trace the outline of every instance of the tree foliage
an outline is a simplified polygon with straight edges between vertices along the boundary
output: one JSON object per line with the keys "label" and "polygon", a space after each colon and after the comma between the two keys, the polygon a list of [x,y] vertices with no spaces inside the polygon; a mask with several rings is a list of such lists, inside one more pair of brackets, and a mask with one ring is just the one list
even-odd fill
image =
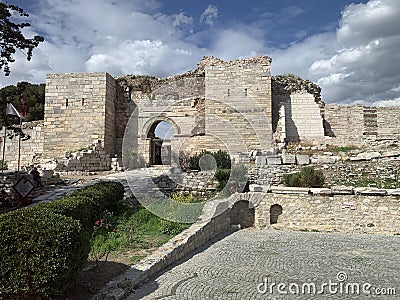
{"label": "tree foliage", "polygon": [[[15,86],[11,85],[0,89],[0,129],[5,123],[5,115],[7,104],[7,102],[12,103],[16,109],[22,113],[23,109],[21,100],[23,99],[25,101],[26,111],[26,121],[40,120],[44,119],[45,86],[45,84],[31,84],[27,82],[20,82]],[[13,118],[11,117],[8,123],[8,125]],[[19,120],[14,120],[17,122]]]}
{"label": "tree foliage", "polygon": [[26,52],[27,60],[30,61],[33,53],[33,49],[37,47],[39,43],[44,41],[43,37],[37,35],[30,39],[25,37],[20,30],[31,25],[25,22],[21,23],[15,23],[11,20],[13,13],[17,13],[21,17],[28,17],[29,15],[21,8],[15,5],[12,5],[1,2],[0,5],[0,67],[7,77],[10,73],[9,63],[16,61],[13,57],[17,49]]}

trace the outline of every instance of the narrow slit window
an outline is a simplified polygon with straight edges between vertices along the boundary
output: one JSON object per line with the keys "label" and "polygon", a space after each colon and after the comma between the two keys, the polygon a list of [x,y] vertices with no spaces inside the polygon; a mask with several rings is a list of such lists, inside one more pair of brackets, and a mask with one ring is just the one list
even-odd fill
{"label": "narrow slit window", "polygon": [[66,98],[65,105],[67,108],[69,104],[68,99],[69,98]]}
{"label": "narrow slit window", "polygon": [[82,98],[82,106],[86,105],[85,104],[85,100],[86,99]]}
{"label": "narrow slit window", "polygon": [[227,92],[228,98],[230,95],[230,89],[228,89]]}
{"label": "narrow slit window", "polygon": [[248,94],[248,89],[246,87],[244,91],[245,92],[245,96],[249,95]]}

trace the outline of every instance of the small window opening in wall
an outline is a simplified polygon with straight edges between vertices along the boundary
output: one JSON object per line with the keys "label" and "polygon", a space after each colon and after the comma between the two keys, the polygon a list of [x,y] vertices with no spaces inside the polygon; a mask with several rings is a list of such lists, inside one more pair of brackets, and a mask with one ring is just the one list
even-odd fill
{"label": "small window opening in wall", "polygon": [[248,89],[247,88],[243,91],[245,91],[245,96],[249,95],[248,94]]}
{"label": "small window opening in wall", "polygon": [[65,106],[68,107],[69,103],[68,102],[68,98],[66,98]]}
{"label": "small window opening in wall", "polygon": [[227,94],[229,98],[230,95],[230,89],[228,89]]}
{"label": "small window opening in wall", "polygon": [[82,106],[86,105],[85,104],[85,100],[86,99],[82,98]]}
{"label": "small window opening in wall", "polygon": [[281,205],[277,204],[275,204],[270,207],[270,224],[277,224],[278,222],[278,218],[282,213],[283,209]]}

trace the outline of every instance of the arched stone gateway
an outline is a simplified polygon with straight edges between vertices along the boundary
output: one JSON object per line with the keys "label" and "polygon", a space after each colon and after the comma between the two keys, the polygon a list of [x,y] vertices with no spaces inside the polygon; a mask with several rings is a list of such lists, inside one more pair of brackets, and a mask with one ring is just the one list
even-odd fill
{"label": "arched stone gateway", "polygon": [[282,213],[283,209],[281,205],[277,204],[275,204],[271,206],[270,211],[270,224],[277,224],[278,222],[278,218]]}
{"label": "arched stone gateway", "polygon": [[149,153],[145,153],[148,158],[148,165],[171,165],[171,139],[175,132],[179,133],[179,127],[171,120],[167,118],[158,118],[149,126],[147,126],[147,133],[146,137],[149,145],[148,152]]}
{"label": "arched stone gateway", "polygon": [[254,207],[249,207],[249,201],[242,200],[237,202],[233,205],[233,206],[230,211],[230,224],[233,225],[240,225],[242,229],[243,228],[253,227],[254,226],[255,216],[255,211]]}

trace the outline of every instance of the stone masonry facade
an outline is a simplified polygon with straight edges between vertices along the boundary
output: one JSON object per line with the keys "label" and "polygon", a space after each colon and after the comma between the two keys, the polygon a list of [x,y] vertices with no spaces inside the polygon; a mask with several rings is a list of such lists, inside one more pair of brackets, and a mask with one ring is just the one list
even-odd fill
{"label": "stone masonry facade", "polygon": [[46,94],[44,128],[43,159],[50,159],[64,157],[65,152],[71,151],[75,151],[95,143],[100,140],[103,144],[104,149],[111,155],[115,154],[114,144],[115,136],[115,108],[114,103],[116,99],[116,88],[117,84],[114,78],[106,73],[78,73],[70,74],[48,74],[46,82]]}
{"label": "stone masonry facade", "polygon": [[[290,142],[308,142],[314,144],[330,144],[342,146],[355,144],[366,146],[383,141],[398,140],[400,136],[400,107],[383,108],[356,106],[327,105],[321,100],[319,87],[310,81],[300,79],[293,75],[281,76],[271,76],[271,58],[263,56],[226,62],[214,57],[204,57],[195,69],[182,74],[165,78],[131,75],[114,78],[106,73],[82,73],[48,74],[46,82],[45,122],[33,129],[32,140],[22,143],[23,165],[32,164],[40,155],[42,163],[51,160],[58,160],[73,152],[100,144],[105,154],[102,159],[110,162],[100,162],[98,169],[111,166],[111,159],[122,155],[124,142],[149,165],[155,164],[157,151],[171,156],[167,163],[175,163],[181,151],[190,154],[206,149],[214,151],[220,149],[227,150],[232,155],[248,155],[251,151],[266,152]],[[159,142],[155,136],[155,127],[162,122],[168,122],[174,130],[174,137],[169,141]],[[14,143],[7,142],[7,159],[11,168],[15,168],[17,157]],[[86,162],[94,170],[98,158]],[[128,138],[123,139],[128,132]]]}

